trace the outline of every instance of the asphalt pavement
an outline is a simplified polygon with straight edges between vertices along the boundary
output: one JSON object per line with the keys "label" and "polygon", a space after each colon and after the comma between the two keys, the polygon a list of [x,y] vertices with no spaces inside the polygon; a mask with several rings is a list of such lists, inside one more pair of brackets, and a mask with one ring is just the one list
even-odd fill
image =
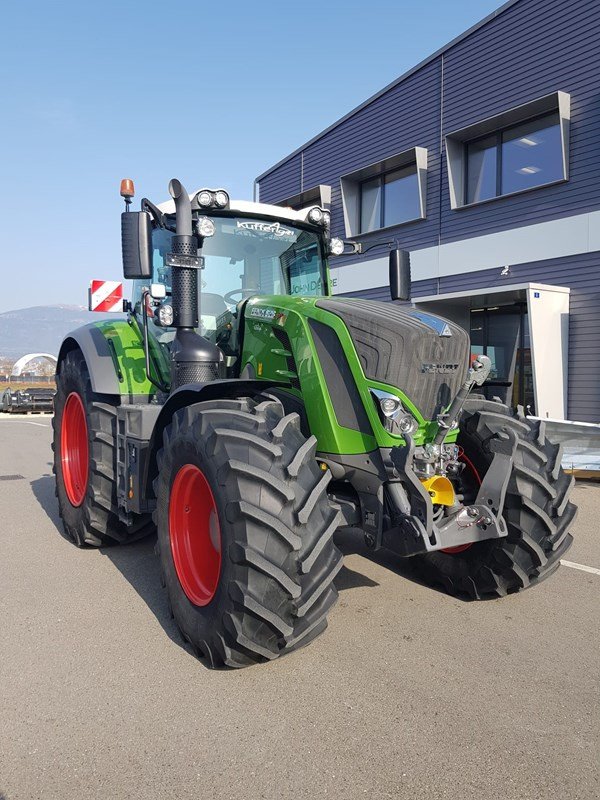
{"label": "asphalt pavement", "polygon": [[341,595],[326,632],[309,647],[274,662],[240,671],[209,671],[186,650],[167,611],[151,538],[122,548],[78,550],[61,536],[51,466],[49,417],[0,418],[0,797],[4,800],[105,798],[278,800],[312,798],[476,798],[480,800],[595,800],[599,797],[600,731],[600,526],[600,486],[579,484],[573,497],[581,507],[568,560],[593,571],[563,565],[555,575],[530,591],[485,603],[460,601],[416,583],[394,557],[369,557],[358,536],[346,535],[338,541],[348,556],[337,580]]}

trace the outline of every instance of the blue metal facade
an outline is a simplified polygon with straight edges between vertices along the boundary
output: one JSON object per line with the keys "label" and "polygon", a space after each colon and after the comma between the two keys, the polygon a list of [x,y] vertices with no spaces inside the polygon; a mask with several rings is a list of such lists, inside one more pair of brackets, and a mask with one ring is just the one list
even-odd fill
{"label": "blue metal facade", "polygon": [[[332,186],[332,226],[334,235],[345,237],[340,177],[414,147],[428,148],[426,219],[360,236],[367,246],[392,239],[411,252],[566,218],[583,219],[583,215],[600,210],[600,2],[596,0],[512,0],[487,19],[375,96],[258,178],[260,201],[277,202],[321,183]],[[444,140],[447,134],[559,90],[570,94],[569,181],[463,208],[451,210]],[[600,422],[600,235],[590,235],[579,251],[565,257],[511,263],[510,276],[502,277],[498,268],[463,271],[458,263],[453,273],[428,276],[412,285],[416,297],[529,281],[571,287],[569,354],[569,419]],[[358,270],[370,255],[337,260],[347,270]],[[387,300],[387,287],[368,286],[360,294]]]}

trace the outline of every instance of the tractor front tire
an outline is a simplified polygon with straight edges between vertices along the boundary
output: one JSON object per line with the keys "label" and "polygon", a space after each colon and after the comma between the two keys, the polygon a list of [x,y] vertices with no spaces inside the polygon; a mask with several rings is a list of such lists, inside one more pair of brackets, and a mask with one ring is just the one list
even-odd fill
{"label": "tractor front tire", "polygon": [[155,483],[157,502],[156,517],[161,576],[177,626],[195,654],[212,667],[244,667],[276,658],[309,642],[327,627],[327,615],[338,597],[333,581],[342,564],[342,557],[332,540],[339,523],[339,512],[330,505],[326,489],[330,473],[321,471],[315,459],[316,439],[302,436],[298,414],[285,415],[278,400],[266,397],[201,402],[177,411],[164,433],[162,450],[158,454],[159,475]]}
{"label": "tractor front tire", "polygon": [[437,551],[417,558],[418,572],[425,582],[442,588],[450,594],[467,596],[473,599],[487,599],[521,591],[540,582],[555,571],[573,541],[569,531],[578,510],[568,499],[575,480],[566,475],[561,466],[562,448],[546,440],[544,423],[529,420],[520,415],[513,415],[507,407],[495,402],[474,399],[466,403],[461,419],[458,443],[464,450],[466,466],[479,480],[487,472],[493,457],[489,443],[508,427],[516,434],[518,441],[502,514],[509,530],[507,537],[480,542],[448,552]]}
{"label": "tractor front tire", "polygon": [[89,372],[83,355],[78,349],[67,353],[59,365],[56,379],[57,389],[54,401],[53,431],[54,471],[60,516],[67,538],[79,547],[93,546],[100,547],[140,538],[152,529],[151,515],[139,516],[133,526],[127,526],[118,518],[116,476],[116,405],[113,397],[96,394],[92,389]]}

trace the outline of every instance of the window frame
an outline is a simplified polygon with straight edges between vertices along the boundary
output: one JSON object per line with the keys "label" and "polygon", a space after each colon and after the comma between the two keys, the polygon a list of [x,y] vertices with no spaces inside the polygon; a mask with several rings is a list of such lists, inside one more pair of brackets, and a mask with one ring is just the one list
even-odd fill
{"label": "window frame", "polygon": [[327,184],[318,184],[294,195],[274,203],[274,205],[291,208],[295,210],[299,210],[316,205],[329,211],[331,205],[332,187]]}
{"label": "window frame", "polygon": [[[464,127],[444,134],[450,210],[459,211],[525,193],[564,183],[569,180],[571,103],[570,93],[558,90],[551,93],[471,123]],[[465,202],[467,194],[465,179],[466,143],[489,137],[500,131],[506,131],[537,118],[543,117],[552,113],[558,113],[562,160],[562,176],[537,185],[520,188],[498,195],[469,203]]]}
{"label": "window frame", "polygon": [[[423,218],[420,215],[386,225],[385,220],[386,195],[385,190],[386,182],[386,178],[396,172],[406,172],[406,175],[401,176],[398,180],[414,175],[418,179],[418,168],[416,162],[413,164],[407,164],[403,166],[392,169],[383,173],[361,181],[358,188],[359,194],[358,213],[359,227],[358,236],[364,235],[387,228],[403,225]],[[381,193],[380,197],[379,226],[370,230],[362,230],[363,194],[363,188],[366,184],[375,182],[377,180],[378,189]],[[418,202],[420,206],[419,188],[417,182],[417,192]]]}
{"label": "window frame", "polygon": [[[379,161],[365,166],[340,176],[340,187],[346,239],[354,239],[422,221],[426,218],[428,159],[428,152],[426,148],[415,146]],[[383,212],[379,212],[381,227],[375,228],[371,231],[361,232],[362,200],[362,185],[378,178],[385,181],[385,176],[406,168],[415,169],[416,173],[418,197],[417,208],[417,216],[408,220],[383,226]]]}
{"label": "window frame", "polygon": [[[560,116],[558,110],[541,113],[516,123],[502,127],[494,132],[493,131],[463,142],[463,162],[464,166],[463,189],[463,200],[462,207],[476,205],[511,195],[529,191],[565,180],[565,178],[554,179],[521,189],[506,192],[502,192],[502,179],[504,135],[508,132],[525,124],[553,116],[557,117],[555,124],[560,128]],[[491,197],[480,200],[469,200],[468,194],[469,190],[469,147],[475,144],[495,136],[496,169],[495,182],[495,194]]]}

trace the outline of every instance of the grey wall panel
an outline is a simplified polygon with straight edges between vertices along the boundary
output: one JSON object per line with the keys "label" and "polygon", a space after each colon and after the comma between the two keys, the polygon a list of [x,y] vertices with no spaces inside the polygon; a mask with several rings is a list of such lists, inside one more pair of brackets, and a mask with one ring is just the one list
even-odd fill
{"label": "grey wall panel", "polygon": [[[437,243],[438,235],[439,201],[441,60],[429,64],[355,115],[306,148],[303,161],[303,177],[304,189],[321,182],[332,186],[332,230],[335,235],[345,235],[340,187],[340,177],[370,163],[374,163],[416,146],[425,147],[428,152],[428,173],[426,207],[427,218],[383,231],[370,233],[363,238],[369,245],[392,238],[401,241],[405,247],[424,247]],[[280,167],[260,181],[262,198],[280,199],[293,193],[286,190],[292,183],[283,186]]]}
{"label": "grey wall panel", "polygon": [[[299,179],[305,188],[322,182],[333,186],[332,223],[336,235],[344,234],[339,182],[340,176],[415,145],[428,148],[427,219],[365,236],[367,244],[392,238],[407,248],[425,248],[439,241],[448,242],[592,210],[599,206],[597,187],[600,183],[600,68],[600,3],[594,0],[519,0],[363,107],[304,148],[302,171],[299,152],[261,179],[261,197],[267,201],[279,200],[296,192]],[[566,183],[543,188],[469,208],[450,210],[445,158],[440,155],[440,136],[559,89],[571,94],[570,180]]]}
{"label": "grey wall panel", "polygon": [[[351,297],[358,297],[387,302],[390,302],[390,290],[388,285],[376,288],[367,290],[360,292],[349,292],[344,294],[344,296]],[[438,284],[437,280],[432,279],[423,281],[413,284],[412,291],[413,299],[417,299],[417,297],[431,295],[437,293]]]}
{"label": "grey wall panel", "polygon": [[449,50],[444,56],[443,127],[447,133],[559,89],[571,95],[570,176],[567,182],[455,211],[450,210],[448,191],[442,191],[441,238],[444,242],[529,224],[592,210],[599,205],[597,186],[600,181],[600,137],[596,136],[600,123],[600,68],[600,4],[595,0],[522,0]]}
{"label": "grey wall panel", "polygon": [[302,158],[301,154],[297,154],[270,173],[268,181],[261,181],[259,198],[261,202],[268,203],[274,203],[284,198],[289,197],[302,191]]}
{"label": "grey wall panel", "polygon": [[390,301],[389,287],[386,286],[372,289],[362,292],[355,292],[347,293],[342,296],[351,297],[365,298],[371,300],[376,300],[386,302]]}

